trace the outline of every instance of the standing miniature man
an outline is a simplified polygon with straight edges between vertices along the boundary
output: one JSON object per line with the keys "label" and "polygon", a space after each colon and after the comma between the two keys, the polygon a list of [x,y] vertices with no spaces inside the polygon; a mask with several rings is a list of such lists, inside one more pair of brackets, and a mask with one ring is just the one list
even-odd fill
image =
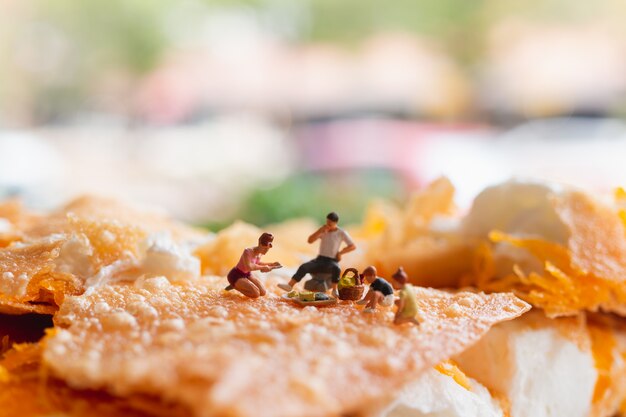
{"label": "standing miniature man", "polygon": [[373,266],[368,266],[363,272],[363,277],[370,285],[369,289],[365,297],[356,303],[360,305],[366,304],[366,307],[363,313],[373,313],[375,310],[378,304],[388,307],[392,306],[394,302],[394,293],[392,285],[389,282],[382,278],[377,276],[377,269]]}
{"label": "standing miniature man", "polygon": [[[320,245],[318,257],[301,265],[291,279],[288,284],[281,283],[277,286],[286,291],[291,291],[296,283],[300,282],[307,273],[316,273],[331,272],[331,276],[333,292],[335,292],[341,273],[341,269],[338,263],[343,255],[356,249],[356,246],[347,232],[338,227],[339,216],[334,212],[330,212],[326,218],[326,223],[308,237],[308,243],[311,244],[320,238]],[[345,242],[346,246],[340,250],[341,242]]]}
{"label": "standing miniature man", "polygon": [[251,272],[257,270],[264,272],[268,272],[274,269],[283,267],[279,262],[265,263],[260,261],[261,256],[266,254],[273,245],[274,236],[269,233],[263,233],[258,240],[258,245],[254,247],[244,249],[244,250],[237,265],[229,272],[227,278],[230,285],[225,288],[228,291],[234,289],[246,296],[252,298],[257,298],[266,294],[266,290],[258,279],[252,276]]}
{"label": "standing miniature man", "polygon": [[396,302],[398,308],[394,320],[394,324],[411,323],[416,325],[420,324],[416,317],[418,311],[418,307],[416,295],[413,286],[408,283],[408,277],[402,267],[400,267],[392,276],[394,283],[398,284],[397,288],[399,289],[399,298]]}

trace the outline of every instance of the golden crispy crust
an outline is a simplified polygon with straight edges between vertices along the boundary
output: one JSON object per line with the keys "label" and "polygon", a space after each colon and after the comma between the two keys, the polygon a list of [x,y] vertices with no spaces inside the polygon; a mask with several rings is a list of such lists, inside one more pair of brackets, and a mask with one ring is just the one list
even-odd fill
{"label": "golden crispy crust", "polygon": [[18,199],[11,199],[0,202],[0,221],[9,221],[9,226],[8,230],[0,231],[0,247],[5,247],[16,241],[20,241],[24,239],[24,230],[40,222],[43,216],[30,212],[24,208],[22,202]]}
{"label": "golden crispy crust", "polygon": [[21,302],[3,297],[0,297],[0,314],[18,315],[34,313],[37,314],[52,315],[58,310],[57,306],[41,303]]}
{"label": "golden crispy crust", "polygon": [[55,318],[57,326],[67,328],[46,339],[44,362],[53,374],[77,388],[104,389],[118,396],[154,395],[187,407],[197,416],[301,416],[325,416],[356,412],[385,404],[396,389],[413,380],[423,371],[459,352],[478,340],[493,324],[519,316],[530,306],[510,294],[449,293],[427,289],[418,289],[422,326],[393,326],[391,310],[380,310],[373,314],[365,314],[350,303],[322,309],[297,307],[273,294],[254,300],[218,290],[226,284],[223,279],[202,279],[183,285],[172,285],[162,277],[144,281],[143,286],[107,286],[80,297],[69,297]]}
{"label": "golden crispy crust", "polygon": [[36,417],[44,415],[59,415],[75,417],[115,417],[119,416],[136,417],[154,416],[183,417],[190,415],[187,410],[164,403],[157,399],[144,397],[137,397],[120,399],[101,391],[74,390],[61,381],[50,378],[41,370],[41,344],[27,344],[18,346],[13,350],[8,352],[0,361],[0,417]]}
{"label": "golden crispy crust", "polygon": [[35,313],[52,314],[68,295],[76,295],[84,292],[85,274],[72,270],[62,272],[57,270],[55,263],[61,252],[63,245],[74,236],[83,239],[89,253],[90,274],[95,274],[103,267],[120,260],[129,260],[138,255],[142,243],[150,233],[167,232],[175,239],[188,240],[201,239],[204,233],[176,222],[162,214],[137,210],[110,199],[86,196],[77,199],[47,216],[35,216],[24,211],[19,201],[13,200],[0,204],[0,217],[8,219],[12,224],[11,234],[0,236],[0,313],[15,314]]}
{"label": "golden crispy crust", "polygon": [[193,239],[203,237],[203,232],[175,221],[163,213],[153,212],[135,208],[114,199],[92,196],[82,196],[72,201],[60,209],[52,213],[42,221],[25,230],[25,234],[31,238],[45,237],[57,233],[71,233],[75,231],[75,226],[69,219],[80,219],[93,222],[115,223],[119,226],[132,226],[146,232],[169,232],[175,240]]}
{"label": "golden crispy crust", "polygon": [[368,208],[363,226],[353,232],[356,238],[362,237],[366,242],[358,242],[364,251],[362,259],[356,259],[360,269],[374,264],[382,276],[390,276],[401,264],[407,273],[411,282],[417,285],[439,288],[458,287],[459,277],[471,268],[473,256],[472,243],[451,235],[432,233],[431,224],[435,217],[450,218],[455,211],[454,200],[454,187],[447,178],[439,178],[418,193],[414,195],[404,209],[379,202],[372,204]]}
{"label": "golden crispy crust", "polygon": [[555,208],[561,219],[570,230],[570,237],[568,243],[573,266],[582,272],[609,280],[616,280],[622,282],[626,279],[626,232],[623,224],[617,214],[609,208],[595,202],[588,196],[580,192],[570,192],[556,200]]}
{"label": "golden crispy crust", "polygon": [[61,303],[65,295],[74,295],[82,293],[82,282],[72,275],[54,272],[55,266],[55,259],[59,256],[61,248],[65,241],[64,237],[53,241],[40,241],[32,244],[14,245],[0,249],[0,313],[9,314],[25,314],[29,313],[52,314],[57,310],[57,306]]}
{"label": "golden crispy crust", "polygon": [[[50,273],[54,268],[54,259],[59,256],[60,249],[64,242],[63,238],[52,242],[44,242],[23,246],[14,246],[0,249],[0,271],[3,271],[0,277],[9,287],[17,280],[28,283],[33,277]],[[27,299],[32,298],[27,293],[13,295],[18,299]],[[21,292],[18,287],[10,288],[17,292]]]}

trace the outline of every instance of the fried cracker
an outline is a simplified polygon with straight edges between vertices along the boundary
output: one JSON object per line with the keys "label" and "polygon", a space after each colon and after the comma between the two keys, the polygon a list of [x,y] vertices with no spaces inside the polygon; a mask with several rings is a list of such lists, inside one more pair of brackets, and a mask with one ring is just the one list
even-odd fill
{"label": "fried cracker", "polygon": [[446,287],[456,287],[460,276],[471,268],[472,258],[472,245],[465,240],[451,234],[433,232],[431,225],[436,218],[452,219],[455,213],[454,196],[455,190],[451,182],[446,177],[441,177],[413,196],[404,209],[377,201],[368,207],[363,226],[354,232],[355,237],[362,237],[367,241],[358,243],[365,248],[363,258],[356,261],[358,268],[364,268],[369,265],[374,265],[382,276],[390,276],[402,264],[412,283],[419,285],[439,288]]}
{"label": "fried cracker", "polygon": [[60,209],[50,214],[46,219],[26,231],[29,236],[34,238],[46,236],[57,233],[71,233],[76,230],[68,218],[81,219],[95,223],[104,222],[126,227],[131,226],[142,230],[146,233],[168,232],[176,240],[190,240],[202,238],[205,234],[203,231],[187,226],[170,218],[166,214],[145,209],[139,209],[114,199],[94,196],[82,196],[72,201]]}
{"label": "fried cracker", "polygon": [[495,278],[493,259],[488,249],[483,254],[477,254],[482,271],[475,271],[478,288],[489,291],[512,291],[530,303],[545,310],[550,317],[575,315],[582,310],[593,311],[603,310],[626,316],[626,288],[624,284],[626,277],[626,236],[624,227],[617,213],[580,192],[568,192],[554,199],[555,209],[560,219],[568,229],[569,237],[565,245],[539,238],[521,238],[494,231],[490,235],[491,241],[506,243],[525,250],[539,261],[540,270],[525,274],[521,268],[515,268],[509,276]]}
{"label": "fried cracker", "polygon": [[322,416],[353,414],[384,405],[396,389],[416,379],[423,371],[456,354],[475,342],[495,323],[517,317],[529,309],[528,305],[511,294],[448,293],[424,288],[418,289],[421,326],[394,326],[391,310],[380,310],[373,314],[364,314],[351,303],[320,309],[298,307],[273,294],[254,300],[220,290],[226,282],[222,279],[205,278],[179,285],[172,285],[164,278],[152,278],[137,286],[107,286],[82,296],[68,298],[55,318],[59,332],[46,339],[44,362],[51,372],[77,389],[105,389],[116,396],[154,395],[189,408],[194,416]]}
{"label": "fried cracker", "polygon": [[586,195],[580,192],[569,192],[557,200],[555,207],[561,219],[570,230],[570,237],[568,241],[568,249],[570,250],[573,266],[585,273],[589,273],[601,278],[623,282],[626,278],[626,232],[623,224],[615,212],[608,207],[598,204]]}
{"label": "fried cracker", "polygon": [[6,357],[0,360],[0,374],[5,376],[0,379],[0,417],[38,417],[44,415],[61,415],[69,417],[115,417],[119,416],[136,417],[158,416],[169,417],[183,417],[188,415],[188,411],[163,403],[157,399],[143,398],[119,399],[104,392],[73,390],[61,381],[50,378],[41,370],[41,344],[28,344],[19,346],[15,349],[7,353]]}
{"label": "fried cracker", "polygon": [[34,313],[38,314],[51,315],[57,311],[57,306],[49,304],[41,303],[21,302],[4,297],[0,297],[0,314],[4,314],[17,315]]}
{"label": "fried cracker", "polygon": [[56,309],[50,310],[48,300],[42,292],[47,290],[38,283],[45,281],[50,284],[54,279],[52,274],[55,267],[54,261],[59,255],[61,246],[64,242],[63,238],[52,241],[41,241],[37,243],[20,246],[15,245],[5,248],[0,248],[0,312],[11,314],[40,313],[49,314]]}
{"label": "fried cracker", "polygon": [[96,270],[119,260],[138,256],[140,243],[147,237],[147,232],[136,226],[122,223],[116,220],[96,220],[81,218],[71,213],[68,217],[68,222],[75,233],[80,233],[87,237],[89,243],[93,249],[92,262]]}
{"label": "fried cracker", "polygon": [[[4,247],[9,245],[13,242],[23,240],[24,236],[24,230],[32,226],[41,220],[42,216],[26,210],[20,199],[10,199],[0,202],[0,247]],[[9,230],[4,230],[7,225]],[[6,226],[2,227],[4,222]]]}
{"label": "fried cracker", "polygon": [[[77,295],[84,291],[85,280],[97,274],[104,267],[120,261],[131,261],[136,260],[148,236],[154,233],[169,233],[173,238],[188,242],[204,237],[204,233],[173,221],[163,214],[139,210],[122,204],[114,200],[87,196],[79,198],[49,215],[36,218],[21,214],[23,210],[19,203],[10,201],[0,205],[0,213],[21,225],[19,245],[3,248],[0,241],[0,312],[18,314],[33,312],[51,313],[61,303],[66,295]],[[65,242],[69,242],[69,258],[58,258],[61,250],[65,253],[67,247],[62,247]],[[57,257],[61,265],[54,265]]]}

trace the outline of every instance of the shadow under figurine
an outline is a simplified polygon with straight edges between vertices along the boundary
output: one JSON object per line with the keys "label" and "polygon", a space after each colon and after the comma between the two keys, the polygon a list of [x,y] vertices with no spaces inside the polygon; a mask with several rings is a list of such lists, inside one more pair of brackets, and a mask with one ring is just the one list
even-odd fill
{"label": "shadow under figurine", "polygon": [[[318,292],[325,292],[332,288],[335,294],[340,277],[341,271],[339,263],[343,255],[356,249],[356,246],[347,232],[338,227],[339,216],[336,213],[332,212],[326,216],[326,223],[308,237],[308,243],[311,244],[317,240],[320,239],[319,255],[314,259],[301,265],[288,283],[281,283],[277,286],[286,291],[292,291],[294,286],[299,282],[309,273],[312,278],[304,283],[304,288],[309,291]],[[347,245],[341,250],[340,248],[343,242]]]}
{"label": "shadow under figurine", "polygon": [[235,289],[244,295],[250,298],[257,298],[266,294],[265,288],[259,280],[250,273],[254,271],[268,272],[274,269],[283,267],[279,262],[265,263],[260,261],[262,255],[265,255],[273,245],[274,236],[269,233],[263,233],[258,240],[258,245],[254,247],[244,249],[239,261],[236,266],[231,269],[227,276],[229,285],[224,289],[228,291]]}

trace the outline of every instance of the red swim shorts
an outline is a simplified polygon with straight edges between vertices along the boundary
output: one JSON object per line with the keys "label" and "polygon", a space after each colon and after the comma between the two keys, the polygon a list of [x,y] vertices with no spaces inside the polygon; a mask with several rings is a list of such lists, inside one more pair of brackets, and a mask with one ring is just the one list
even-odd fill
{"label": "red swim shorts", "polygon": [[235,267],[230,270],[230,271],[227,276],[228,281],[230,285],[234,286],[237,280],[241,279],[242,278],[249,278],[251,274],[248,272],[246,273]]}

